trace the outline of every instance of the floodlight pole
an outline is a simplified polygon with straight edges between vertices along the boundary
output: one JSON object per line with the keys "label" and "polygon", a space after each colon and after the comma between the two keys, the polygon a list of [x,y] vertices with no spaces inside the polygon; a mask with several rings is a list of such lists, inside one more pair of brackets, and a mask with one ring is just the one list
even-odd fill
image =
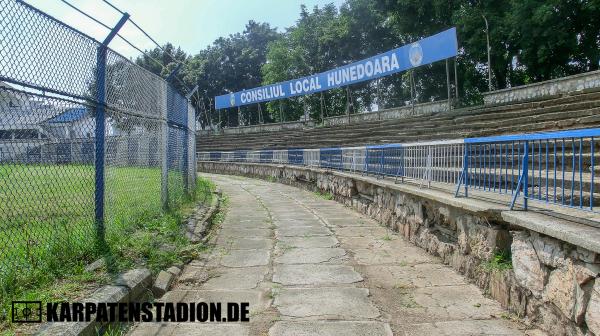
{"label": "floodlight pole", "polygon": [[283,123],[284,122],[283,117],[283,102],[284,101],[280,100],[279,109],[280,119],[280,123]]}
{"label": "floodlight pole", "polygon": [[410,75],[409,79],[411,96],[411,102],[412,114],[414,115],[415,96],[414,89],[414,75],[413,77],[414,70],[410,70]]}
{"label": "floodlight pole", "polygon": [[324,123],[325,114],[324,111],[324,97],[323,92],[321,92],[320,97],[321,116],[321,122]]}
{"label": "floodlight pole", "polygon": [[455,98],[458,102],[459,94],[458,84],[457,65],[457,58],[455,55],[454,60],[454,73],[455,91]]}
{"label": "floodlight pole", "polygon": [[450,76],[449,63],[448,59],[447,58],[445,61],[446,65],[446,69],[447,85],[447,94],[448,104],[448,108],[449,112],[452,108],[451,97]]}

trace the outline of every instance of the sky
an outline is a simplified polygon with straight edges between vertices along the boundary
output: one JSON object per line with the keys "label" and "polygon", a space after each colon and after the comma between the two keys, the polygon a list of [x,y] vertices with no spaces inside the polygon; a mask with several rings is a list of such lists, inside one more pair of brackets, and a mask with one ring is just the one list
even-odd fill
{"label": "sky", "polygon": [[[340,6],[344,0],[109,0],[112,4],[131,15],[131,19],[141,27],[161,45],[168,42],[181,47],[187,54],[195,54],[219,37],[243,31],[246,23],[250,20],[268,23],[282,31],[293,25],[299,17],[301,3],[310,8],[330,3]],[[108,34],[108,30],[77,12],[59,0],[26,0],[24,1],[100,41]],[[69,0],[67,1],[107,25],[112,27],[117,23],[121,15],[101,0]],[[154,48],[154,44],[129,22],[118,32],[142,50]],[[110,48],[128,57],[137,57],[139,53],[117,37],[110,43]]]}

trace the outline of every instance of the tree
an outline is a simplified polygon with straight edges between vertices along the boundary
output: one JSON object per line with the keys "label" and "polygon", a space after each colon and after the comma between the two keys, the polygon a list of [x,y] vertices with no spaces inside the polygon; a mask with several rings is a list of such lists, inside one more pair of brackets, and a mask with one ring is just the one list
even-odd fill
{"label": "tree", "polygon": [[508,24],[512,27],[509,38],[518,46],[517,61],[526,67],[530,81],[540,81],[587,71],[598,69],[600,41],[600,1],[586,0],[534,0],[522,1],[512,0],[510,13],[507,19]]}
{"label": "tree", "polygon": [[[258,23],[254,21],[249,21],[244,32],[231,35],[226,38],[218,38],[213,44],[192,57],[188,62],[184,70],[185,81],[193,85],[198,84],[203,101],[199,104],[208,108],[215,103],[211,100],[215,96],[260,86],[262,82],[261,66],[266,62],[267,45],[279,38],[279,33],[267,23]],[[228,109],[226,118],[229,126],[237,125],[236,111]],[[257,106],[244,107],[245,112],[256,118]],[[213,121],[219,120],[213,113]]]}
{"label": "tree", "polygon": [[[135,61],[136,64],[144,68],[161,77],[166,78],[176,67],[178,63],[185,63],[189,60],[187,54],[179,47],[175,48],[173,44],[167,43],[161,48],[155,48],[151,50],[146,50],[144,54],[138,57]],[[180,93],[185,93],[184,83],[183,83],[176,80],[171,83]]]}
{"label": "tree", "polygon": [[[490,39],[492,83],[495,90],[597,69],[600,62],[600,0],[433,0],[429,1],[407,0],[347,0],[338,8],[332,4],[310,8],[301,5],[298,21],[281,34],[266,23],[249,22],[243,32],[217,39],[211,45],[190,57],[171,44],[164,45],[166,49],[185,65],[179,73],[189,87],[199,84],[202,99],[194,98],[194,103],[209,110],[215,96],[310,75],[336,68],[415,41],[455,26],[458,34],[459,52],[457,59],[460,98],[463,105],[479,104],[483,93],[487,91],[487,33]],[[313,119],[320,120],[323,105],[328,116],[345,114],[347,104],[346,88],[262,104],[268,112],[265,116],[266,121],[297,120],[307,111]],[[349,86],[356,110],[369,110],[373,107],[388,108],[407,104],[411,98],[408,72]],[[417,102],[446,99],[447,95],[445,61],[413,69]],[[148,53],[161,61],[160,66],[145,56],[135,62],[164,77],[177,64],[158,48]],[[250,123],[258,122],[258,104],[240,108],[244,117]],[[237,126],[237,108],[222,112],[224,125]],[[203,119],[213,118],[203,123],[214,123],[219,119],[214,112],[208,112]],[[489,32],[485,31],[485,19],[489,24]]]}

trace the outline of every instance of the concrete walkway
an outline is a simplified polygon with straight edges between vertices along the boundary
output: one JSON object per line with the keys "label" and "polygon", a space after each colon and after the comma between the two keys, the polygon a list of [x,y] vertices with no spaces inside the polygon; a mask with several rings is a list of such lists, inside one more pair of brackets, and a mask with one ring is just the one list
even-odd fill
{"label": "concrete walkway", "polygon": [[174,289],[166,294],[160,301],[189,302],[213,301],[228,302],[250,302],[250,323],[143,323],[135,327],[131,335],[270,335],[274,336],[337,335],[522,335],[524,331],[520,325],[507,319],[508,315],[497,302],[484,297],[478,288],[435,258],[374,222],[339,204],[298,188],[240,177],[207,174],[228,195],[230,203],[228,213],[215,241],[216,245],[208,257],[193,262],[187,266]]}

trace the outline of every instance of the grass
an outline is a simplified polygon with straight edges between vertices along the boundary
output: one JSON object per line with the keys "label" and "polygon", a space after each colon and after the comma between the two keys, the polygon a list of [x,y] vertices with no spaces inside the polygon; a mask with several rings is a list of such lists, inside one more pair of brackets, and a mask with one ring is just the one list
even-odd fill
{"label": "grass", "polygon": [[487,263],[483,263],[483,267],[488,271],[499,271],[501,272],[507,270],[512,269],[512,265],[510,253],[506,251],[500,251],[495,254]]}
{"label": "grass", "polygon": [[386,230],[386,232],[385,236],[382,237],[382,240],[386,241],[390,241],[393,240],[392,236],[390,235],[389,230]]}
{"label": "grass", "polygon": [[94,206],[94,167],[82,165],[0,165],[0,334],[15,334],[14,325],[10,324],[11,300],[40,300],[44,302],[80,299],[94,289],[109,282],[116,272],[134,267],[147,267],[155,272],[181,259],[180,253],[187,244],[181,225],[183,216],[192,210],[195,200],[206,202],[211,200],[214,185],[206,179],[198,178],[194,190],[195,199],[184,194],[182,176],[174,171],[169,173],[169,211],[161,210],[161,174],[159,169],[130,167],[112,167],[106,170],[105,215],[106,241],[111,253],[103,255],[109,267],[93,272],[86,272],[84,266],[103,256],[95,243]]}
{"label": "grass", "polygon": [[327,200],[333,200],[334,198],[333,194],[332,194],[329,192],[324,193],[320,191],[317,191],[313,193],[318,197]]}

